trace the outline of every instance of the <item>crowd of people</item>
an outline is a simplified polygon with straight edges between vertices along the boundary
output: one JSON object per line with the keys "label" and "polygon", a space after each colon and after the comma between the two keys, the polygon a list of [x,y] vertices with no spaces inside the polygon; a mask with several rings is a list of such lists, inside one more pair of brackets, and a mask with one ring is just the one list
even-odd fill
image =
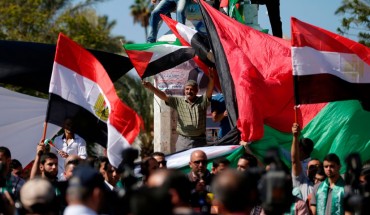
{"label": "crowd of people", "polygon": [[[256,158],[246,144],[244,153],[233,166],[224,156],[209,161],[207,154],[200,148],[194,149],[189,158],[189,172],[168,168],[165,153],[155,152],[150,156],[141,160],[139,164],[134,162],[137,157],[131,156],[134,160],[126,160],[118,167],[113,167],[106,156],[96,157],[92,156],[82,157],[78,154],[67,154],[63,159],[63,174],[58,174],[60,158],[48,149],[48,145],[42,141],[37,146],[35,161],[29,176],[23,174],[20,162],[12,158],[10,150],[4,146],[0,147],[1,175],[0,185],[1,189],[0,214],[131,214],[135,215],[156,214],[306,214],[369,214],[365,204],[369,202],[370,189],[368,183],[370,175],[370,162],[365,162],[363,166],[358,158],[346,164],[350,165],[356,161],[361,163],[347,167],[347,174],[341,175],[339,171],[341,166],[340,158],[334,154],[329,154],[322,160],[310,157],[314,143],[309,138],[300,138],[299,124],[292,125],[291,169],[284,165],[280,159],[279,150],[273,149],[267,152],[263,161]],[[140,171],[139,175],[134,170],[138,164]],[[207,168],[208,163],[212,163],[211,168]]]}

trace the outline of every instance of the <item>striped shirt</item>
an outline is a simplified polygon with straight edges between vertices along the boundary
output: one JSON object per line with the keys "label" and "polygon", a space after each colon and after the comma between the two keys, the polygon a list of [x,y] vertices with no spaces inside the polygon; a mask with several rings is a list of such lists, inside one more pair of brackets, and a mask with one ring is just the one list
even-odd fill
{"label": "striped shirt", "polygon": [[178,114],[177,131],[180,135],[193,137],[198,136],[205,135],[206,127],[206,119],[207,109],[210,104],[208,98],[204,95],[197,97],[194,103],[190,103],[183,97],[169,96],[169,100],[166,104],[176,110]]}

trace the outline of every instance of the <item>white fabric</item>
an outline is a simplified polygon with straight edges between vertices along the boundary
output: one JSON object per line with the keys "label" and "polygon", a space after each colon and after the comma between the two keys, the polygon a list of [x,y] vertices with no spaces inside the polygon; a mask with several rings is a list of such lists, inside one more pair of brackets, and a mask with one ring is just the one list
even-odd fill
{"label": "white fabric", "polygon": [[[94,114],[96,116],[95,112],[94,107],[98,99],[99,95],[105,96],[99,86],[93,81],[55,62],[54,61],[54,65],[49,90],[49,92],[60,96],[64,99],[80,106]],[[109,100],[105,99],[105,104],[110,108]],[[64,88],[60,87],[64,85]]]}
{"label": "white fabric", "polygon": [[310,47],[292,47],[293,73],[295,75],[303,75],[326,74],[331,74],[336,76],[348,82],[353,83],[370,83],[370,65],[367,64],[355,54],[341,53],[334,52],[320,51],[314,49]]}
{"label": "white fabric", "polygon": [[207,159],[211,159],[229,154],[233,152],[242,146],[238,145],[229,145],[225,146],[213,146],[201,147],[189,149],[185,151],[166,156],[167,164],[167,168],[180,168],[189,165],[190,157],[191,153],[196,150],[200,150],[204,151],[207,155]]}
{"label": "white fabric", "polygon": [[[36,152],[36,148],[43,134],[43,124],[45,119],[48,100],[30,96],[5,89],[0,87],[0,140],[1,138],[0,145],[10,149],[13,159],[18,159],[24,168],[34,159]],[[52,124],[48,124],[46,135],[49,139],[59,131],[60,127]]]}
{"label": "white fabric", "polygon": [[[74,137],[68,145],[63,135],[57,136],[54,140],[53,142],[56,147],[60,150],[64,151],[65,152],[69,155],[77,155],[83,159],[86,159],[87,157],[86,143],[85,140],[76,134],[74,134]],[[58,158],[58,177],[59,181],[64,179],[64,175],[63,174],[64,172],[65,158],[64,158],[60,156],[55,148],[51,147],[51,152],[57,154]]]}
{"label": "white fabric", "polygon": [[63,214],[66,215],[97,215],[97,213],[91,209],[83,205],[70,205],[66,207]]}

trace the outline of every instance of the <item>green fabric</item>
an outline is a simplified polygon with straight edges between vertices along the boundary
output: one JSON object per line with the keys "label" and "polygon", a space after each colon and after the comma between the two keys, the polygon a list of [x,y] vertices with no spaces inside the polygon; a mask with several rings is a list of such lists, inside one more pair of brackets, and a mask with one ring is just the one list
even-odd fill
{"label": "green fabric", "polygon": [[[326,105],[301,131],[301,136],[312,139],[315,144],[313,152],[311,154],[311,158],[317,158],[322,161],[325,156],[330,153],[334,153],[338,155],[341,160],[342,167],[340,172],[344,173],[346,168],[345,159],[350,153],[357,152],[359,153],[363,162],[370,159],[370,112],[364,111],[361,105],[358,101],[350,100],[348,101],[332,102]],[[251,143],[250,148],[262,162],[266,151],[271,147],[276,147],[290,151],[292,139],[291,133],[284,133],[276,130],[268,126],[264,126],[265,131],[264,136],[261,140]],[[291,167],[291,162],[283,158],[284,163],[289,167]]]}
{"label": "green fabric", "polygon": [[131,44],[124,44],[123,47],[127,50],[134,50],[141,51],[146,50],[152,48],[152,47],[157,45],[168,44],[181,46],[181,44],[179,40],[177,38],[176,41],[172,43],[168,42],[160,41],[155,43],[151,43]]}
{"label": "green fabric", "polygon": [[237,4],[239,0],[229,0],[229,5],[228,12],[229,16],[235,19],[239,22],[243,24],[245,24],[244,10],[244,6],[243,4],[239,4],[239,6],[237,9],[236,4]]}
{"label": "green fabric", "polygon": [[[344,186],[345,184],[343,179],[339,178],[331,192],[331,211],[330,209],[331,214],[341,215],[344,214],[343,200],[344,196]],[[327,178],[326,180],[321,183],[318,188],[316,195],[316,214],[319,215],[325,215],[327,200],[329,189],[329,183]]]}

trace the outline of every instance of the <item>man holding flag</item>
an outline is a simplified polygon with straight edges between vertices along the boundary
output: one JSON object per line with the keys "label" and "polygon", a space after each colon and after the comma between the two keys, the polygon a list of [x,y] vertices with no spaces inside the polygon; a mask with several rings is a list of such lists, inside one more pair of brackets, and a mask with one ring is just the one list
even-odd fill
{"label": "man holding flag", "polygon": [[206,145],[206,137],[205,133],[206,127],[206,112],[209,105],[209,99],[211,98],[214,86],[213,73],[213,69],[209,69],[209,81],[205,95],[197,96],[198,90],[198,84],[194,80],[190,80],[186,82],[184,91],[185,97],[168,96],[167,94],[155,87],[149,82],[143,81],[143,86],[148,89],[161,99],[166,102],[166,104],[176,110],[178,114],[177,129],[176,129],[179,134],[176,144],[176,151],[186,150],[186,149],[204,146]]}

